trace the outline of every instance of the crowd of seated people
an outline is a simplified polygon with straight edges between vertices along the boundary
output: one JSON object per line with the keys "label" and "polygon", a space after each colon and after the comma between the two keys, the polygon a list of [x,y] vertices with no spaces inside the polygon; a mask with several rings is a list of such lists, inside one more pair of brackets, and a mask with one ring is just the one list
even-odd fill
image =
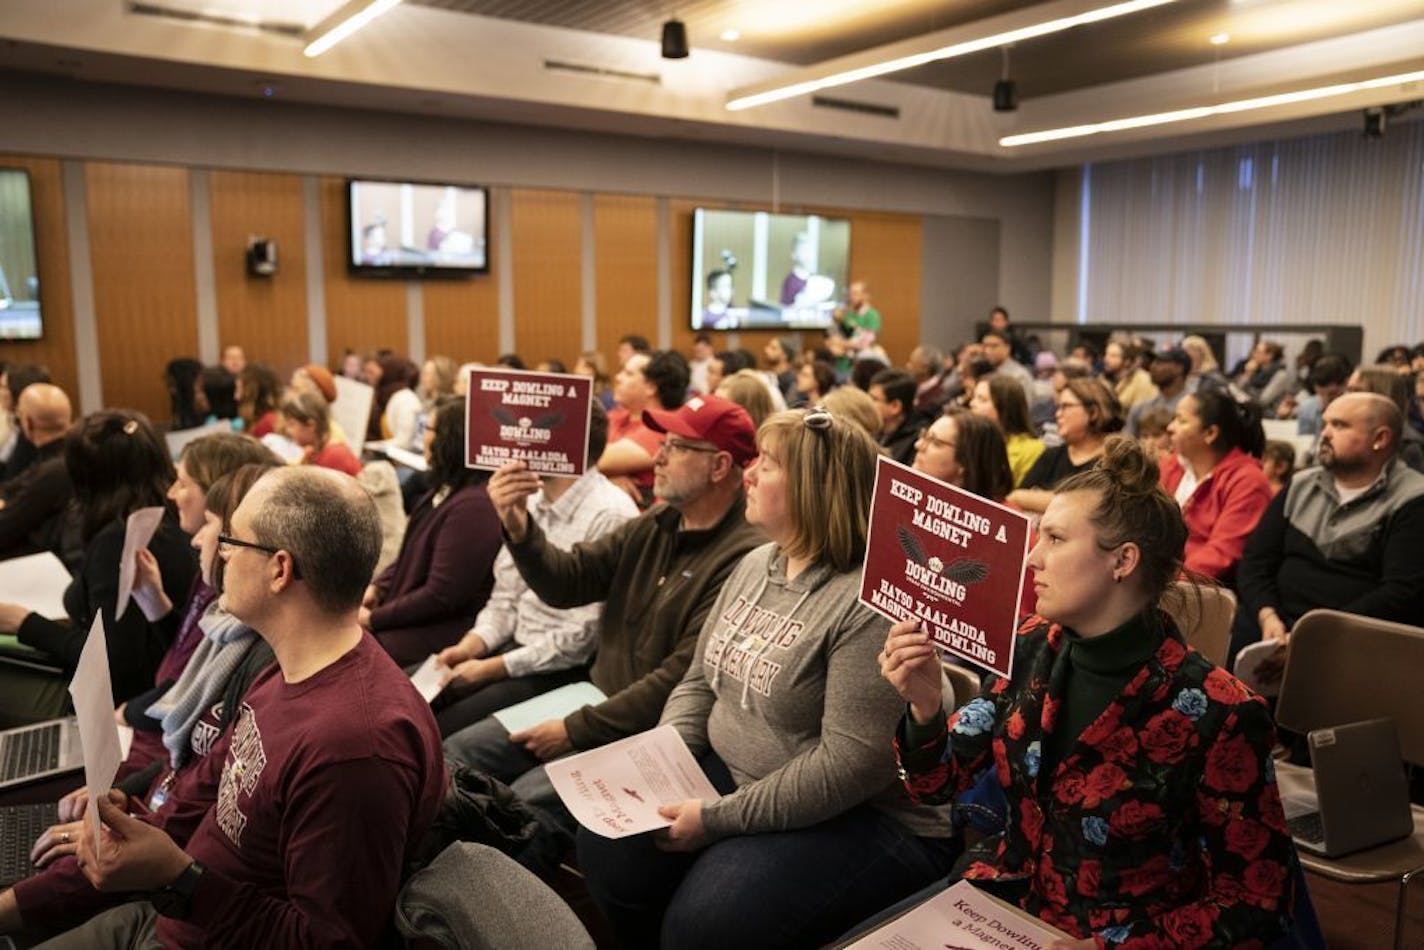
{"label": "crowd of seated people", "polygon": [[[1289,644],[1292,626],[1318,606],[1424,626],[1423,348],[1389,348],[1364,367],[1312,345],[1295,359],[1268,338],[1227,371],[1201,337],[1162,346],[1123,336],[1055,355],[1017,332],[1001,309],[979,340],[949,348],[923,341],[897,369],[882,347],[793,338],[719,352],[704,333],[686,355],[625,336],[610,375],[602,353],[502,355],[495,366],[583,374],[596,382],[585,474],[538,477],[517,461],[491,473],[465,466],[465,365],[440,354],[417,364],[388,349],[295,368],[289,382],[233,345],[217,366],[179,357],[166,368],[172,432],[227,421],[170,453],[163,431],[139,412],[107,408],[81,418],[41,366],[10,365],[0,377],[0,560],[49,550],[72,573],[62,621],[0,602],[0,630],[47,663],[0,663],[0,727],[60,717],[90,624],[102,617],[116,720],[135,731],[111,794],[94,802],[76,780],[60,798],[59,821],[32,844],[36,874],[0,893],[0,934],[61,938],[56,946],[378,944],[391,938],[395,897],[458,774],[504,782],[533,824],[523,862],[547,876],[564,860],[581,868],[598,926],[619,946],[826,945],[964,877],[1072,935],[1065,947],[1270,945],[1292,933],[1301,883],[1269,761],[1276,741],[1267,703],[1191,648],[1160,605],[1173,584],[1224,585],[1238,595],[1230,654],[1260,640]],[[939,654],[914,622],[889,623],[857,602],[876,459],[882,455],[1031,519],[1014,670],[948,705]],[[615,840],[580,829],[541,766],[660,726],[675,728],[722,797],[665,805],[666,830]],[[394,545],[372,472],[389,461],[353,451],[332,416],[339,377],[366,383],[374,396],[365,434],[423,458],[390,477],[399,552],[378,571],[382,540]],[[947,806],[988,786],[1005,806],[998,833],[968,850]],[[495,713],[573,684],[587,689],[578,705],[511,732]],[[146,507],[162,510],[154,537],[123,565],[126,519]],[[409,677],[433,657],[439,693],[423,700]],[[1299,445],[1265,438],[1269,420],[1294,419]],[[132,576],[132,604],[116,612],[120,576]],[[83,819],[92,808],[106,827],[96,845]]]}

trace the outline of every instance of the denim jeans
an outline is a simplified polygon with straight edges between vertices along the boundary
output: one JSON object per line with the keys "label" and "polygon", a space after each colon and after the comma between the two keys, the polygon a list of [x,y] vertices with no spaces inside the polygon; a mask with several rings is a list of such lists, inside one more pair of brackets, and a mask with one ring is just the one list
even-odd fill
{"label": "denim jeans", "polygon": [[893,818],[864,804],[827,821],[805,829],[730,837],[692,854],[658,851],[651,833],[612,841],[580,828],[577,853],[589,890],[611,926],[621,947],[636,948],[661,946],[677,950],[702,948],[815,947],[826,943],[871,914],[944,877],[959,850],[960,840],[916,837]]}

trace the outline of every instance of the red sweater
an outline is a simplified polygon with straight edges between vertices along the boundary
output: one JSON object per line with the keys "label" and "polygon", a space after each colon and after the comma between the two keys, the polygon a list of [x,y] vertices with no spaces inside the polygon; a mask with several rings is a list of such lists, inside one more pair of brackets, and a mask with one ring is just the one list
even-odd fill
{"label": "red sweater", "polygon": [[329,443],[317,453],[308,449],[305,459],[306,464],[311,464],[332,469],[354,477],[360,474],[362,466],[360,462],[345,443]]}
{"label": "red sweater", "polygon": [[[1236,564],[1241,558],[1248,538],[1272,499],[1272,491],[1258,460],[1234,448],[1198,485],[1183,507],[1183,514],[1189,533],[1186,545],[1185,568],[1229,584],[1234,578]],[[1175,492],[1185,473],[1180,460],[1172,453],[1162,459],[1160,474],[1161,484],[1170,495]]]}

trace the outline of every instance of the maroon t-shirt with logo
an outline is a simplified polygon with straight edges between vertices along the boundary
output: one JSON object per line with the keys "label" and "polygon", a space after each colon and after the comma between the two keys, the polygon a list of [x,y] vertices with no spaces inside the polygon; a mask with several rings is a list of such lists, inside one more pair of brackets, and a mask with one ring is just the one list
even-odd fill
{"label": "maroon t-shirt with logo", "polygon": [[206,866],[187,922],[160,917],[157,935],[166,946],[368,946],[377,943],[391,919],[406,853],[430,825],[443,797],[447,781],[439,735],[428,705],[374,639],[367,633],[358,646],[333,664],[301,683],[287,684],[276,665],[258,676],[233,721],[214,802],[184,850]]}

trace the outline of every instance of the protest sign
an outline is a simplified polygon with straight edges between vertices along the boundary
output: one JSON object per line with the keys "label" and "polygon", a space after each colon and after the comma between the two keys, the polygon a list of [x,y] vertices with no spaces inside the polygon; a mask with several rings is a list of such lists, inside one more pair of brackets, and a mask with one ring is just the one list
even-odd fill
{"label": "protest sign", "polygon": [[467,419],[466,466],[494,470],[511,461],[524,460],[535,474],[576,477],[586,471],[592,381],[586,377],[563,374],[548,374],[478,367],[471,369],[466,409]]}
{"label": "protest sign", "polygon": [[860,595],[861,602],[894,621],[915,617],[923,621],[934,643],[946,651],[1007,677],[1012,660],[1021,585],[1028,547],[1029,523],[1022,513],[982,498],[882,457],[878,463]]}

